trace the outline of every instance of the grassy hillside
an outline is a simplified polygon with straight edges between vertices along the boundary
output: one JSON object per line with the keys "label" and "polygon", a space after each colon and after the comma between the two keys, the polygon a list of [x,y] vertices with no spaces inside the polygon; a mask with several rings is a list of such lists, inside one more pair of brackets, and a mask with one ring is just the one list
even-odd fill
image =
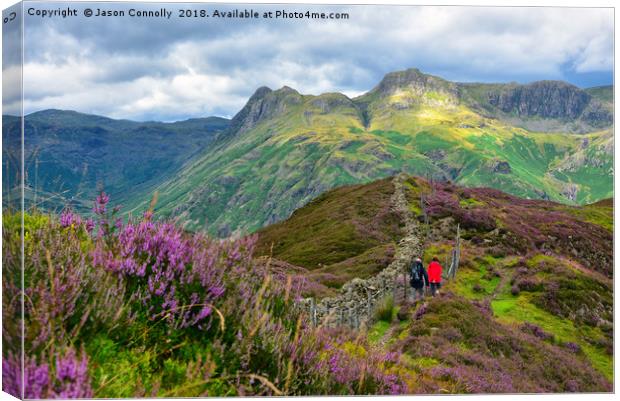
{"label": "grassy hillside", "polygon": [[[442,262],[452,248],[457,223],[462,235],[461,260],[455,280],[445,281],[439,296],[414,305],[410,300],[380,303],[370,323],[359,328],[315,326],[296,302],[305,295],[328,296],[350,278],[371,276],[386,265],[367,261],[371,252],[388,261],[387,248],[400,239],[402,217],[390,211],[393,183],[385,179],[365,185],[345,186],[326,192],[282,222],[260,230],[257,235],[237,239],[219,240],[182,230],[171,221],[154,221],[150,215],[111,225],[118,213],[109,207],[107,196],[98,197],[95,220],[66,211],[62,215],[34,213],[25,215],[25,281],[28,300],[23,309],[13,300],[21,293],[21,216],[9,212],[3,215],[3,391],[18,394],[22,344],[26,348],[25,369],[37,373],[37,381],[27,380],[27,398],[95,398],[231,396],[575,392],[611,392],[613,388],[613,212],[611,199],[580,207],[520,198],[489,188],[468,188],[411,177],[404,183],[405,203],[425,227],[418,232],[425,243],[424,262],[437,255]],[[28,329],[22,338],[21,315]]]}
{"label": "grassy hillside", "polygon": [[367,277],[377,273],[392,261],[397,240],[402,236],[400,224],[401,217],[390,210],[390,198],[394,190],[390,179],[384,179],[365,185],[344,186],[325,193],[293,213],[289,219],[269,226],[257,232],[258,236],[256,255],[269,256],[306,269],[313,273],[307,276],[321,284],[331,287],[338,287],[354,277]]}
{"label": "grassy hillside", "polygon": [[[430,218],[430,234],[424,256],[425,261],[436,255],[443,261],[452,249],[457,222],[461,225],[463,239],[461,263],[455,280],[444,289],[455,297],[446,302],[460,308],[471,308],[471,306],[457,306],[466,301],[483,305],[488,309],[484,321],[492,320],[489,325],[498,324],[537,336],[557,348],[568,348],[609,380],[613,378],[613,205],[610,199],[582,207],[568,206],[546,201],[524,200],[491,189],[469,189],[437,184],[432,188],[424,181],[412,179],[409,196],[412,206],[418,207],[420,194],[426,194],[428,201],[427,213]],[[416,332],[419,326],[414,322],[409,330]],[[445,310],[435,309],[440,316]],[[452,345],[458,345],[458,341],[451,339]],[[447,320],[438,316],[438,322]]]}

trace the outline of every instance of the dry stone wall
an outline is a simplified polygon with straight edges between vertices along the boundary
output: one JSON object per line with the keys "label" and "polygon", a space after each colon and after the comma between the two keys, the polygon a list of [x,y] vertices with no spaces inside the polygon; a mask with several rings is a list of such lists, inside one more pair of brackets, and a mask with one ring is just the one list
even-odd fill
{"label": "dry stone wall", "polygon": [[312,298],[301,299],[301,307],[306,310],[313,324],[332,326],[345,325],[357,328],[364,324],[371,318],[377,304],[385,297],[392,294],[395,299],[411,291],[408,282],[407,268],[413,257],[422,255],[422,246],[418,223],[412,214],[405,196],[404,184],[407,175],[401,174],[393,178],[394,192],[391,199],[391,208],[403,218],[405,224],[404,231],[404,237],[399,241],[393,262],[378,274],[367,279],[356,278],[344,284],[337,296],[322,299],[318,303]]}

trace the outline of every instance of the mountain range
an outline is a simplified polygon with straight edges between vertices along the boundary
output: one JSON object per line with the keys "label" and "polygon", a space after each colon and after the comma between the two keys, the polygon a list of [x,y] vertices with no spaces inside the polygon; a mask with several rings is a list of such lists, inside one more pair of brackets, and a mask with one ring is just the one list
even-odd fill
{"label": "mountain range", "polygon": [[[27,192],[40,193],[39,199],[58,199],[57,206],[70,200],[74,207],[87,205],[97,188],[105,188],[124,209],[136,213],[147,207],[154,192],[158,192],[157,214],[181,219],[189,230],[204,229],[221,237],[251,231],[287,218],[291,213],[326,191],[343,185],[366,183],[402,172],[473,187],[493,187],[521,197],[546,199],[569,204],[585,204],[613,196],[613,93],[612,86],[582,89],[561,81],[541,81],[528,84],[489,84],[455,83],[412,69],[387,74],[375,88],[354,99],[339,93],[306,96],[286,86],[278,90],[260,87],[232,120],[211,117],[174,123],[139,123],[53,110],[26,115]],[[4,117],[3,137],[8,139],[17,121]]]}

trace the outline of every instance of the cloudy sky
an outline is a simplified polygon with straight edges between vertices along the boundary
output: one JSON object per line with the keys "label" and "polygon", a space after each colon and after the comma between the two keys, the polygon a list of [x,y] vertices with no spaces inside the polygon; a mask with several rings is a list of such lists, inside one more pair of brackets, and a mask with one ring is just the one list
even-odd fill
{"label": "cloudy sky", "polygon": [[[265,85],[274,89],[287,85],[307,94],[340,91],[352,97],[371,89],[386,73],[411,67],[455,81],[505,82],[510,81],[527,82],[543,79],[560,79],[585,87],[613,83],[613,13],[612,9],[351,6],[252,6],[259,11],[285,9],[292,11],[315,10],[350,13],[349,21],[267,20],[206,20],[196,19],[86,18],[81,16],[86,5],[73,4],[81,17],[62,19],[31,16],[25,20],[25,113],[49,108],[68,109],[120,118],[169,121],[213,115],[229,117],[237,112],[257,87]],[[108,3],[105,8],[118,10],[134,8],[145,9],[145,5]],[[193,5],[197,8],[228,10],[236,6]],[[150,8],[176,10],[178,5],[151,4]],[[67,4],[47,3],[36,8],[53,9]]]}

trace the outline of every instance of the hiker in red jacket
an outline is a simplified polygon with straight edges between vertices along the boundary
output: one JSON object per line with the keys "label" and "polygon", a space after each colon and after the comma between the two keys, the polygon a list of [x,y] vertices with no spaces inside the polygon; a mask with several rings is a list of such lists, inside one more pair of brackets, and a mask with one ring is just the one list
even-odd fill
{"label": "hiker in red jacket", "polygon": [[442,267],[439,262],[438,258],[435,255],[432,260],[427,269],[431,292],[432,296],[439,295],[439,288],[441,287],[441,283]]}

